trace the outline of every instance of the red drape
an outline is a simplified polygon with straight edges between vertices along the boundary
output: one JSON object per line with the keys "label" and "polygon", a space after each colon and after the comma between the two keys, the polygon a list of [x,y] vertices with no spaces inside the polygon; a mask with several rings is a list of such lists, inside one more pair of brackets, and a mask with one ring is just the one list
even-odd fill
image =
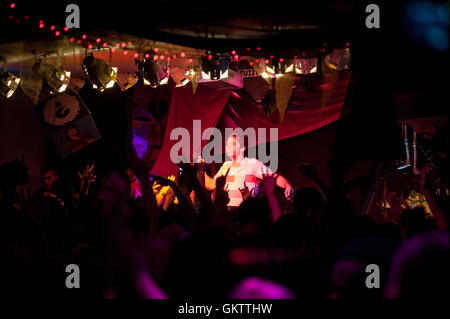
{"label": "red drape", "polygon": [[[170,140],[170,132],[175,128],[180,127],[188,130],[191,137],[191,152],[192,150],[193,120],[201,120],[202,130],[211,127],[215,127],[230,95],[231,90],[218,90],[200,85],[197,88],[194,95],[191,84],[181,87],[175,87],[172,91],[169,113],[162,147],[159,155],[152,169],[152,174],[166,176],[177,173],[178,167],[170,159],[170,151],[172,147],[177,141]],[[203,141],[204,146],[208,141]]]}
{"label": "red drape", "polygon": [[[168,120],[162,149],[152,170],[153,174],[166,176],[177,172],[177,166],[170,159],[170,149],[177,141],[170,141],[170,133],[174,128],[181,127],[186,128],[190,133],[192,146],[192,128],[193,120],[201,120],[202,130],[211,127],[247,128],[252,127],[257,131],[258,128],[278,128],[278,140],[286,139],[313,131],[333,122],[339,118],[346,95],[351,74],[350,70],[334,74],[330,77],[325,76],[312,78],[313,89],[305,89],[301,84],[302,79],[297,79],[285,117],[284,122],[280,123],[277,109],[269,117],[265,117],[261,106],[247,101],[234,92],[230,94],[231,90],[218,90],[199,85],[193,96],[191,84],[182,87],[174,88],[172,93]],[[269,134],[268,130],[265,138],[269,141]],[[204,140],[202,146],[208,142]]]}
{"label": "red drape", "polygon": [[[228,102],[220,122],[221,127],[240,128],[245,129],[250,127],[255,128],[278,128],[278,140],[281,140],[307,133],[320,128],[337,120],[340,116],[349,83],[351,71],[336,73],[334,81],[324,80],[322,77],[312,78],[314,90],[313,91],[302,88],[301,79],[296,80],[296,87],[293,91],[293,93],[282,124],[279,120],[279,114],[276,109],[269,117],[266,117],[261,106],[254,103],[249,103],[233,92]],[[269,141],[269,135],[267,131],[266,139]]]}

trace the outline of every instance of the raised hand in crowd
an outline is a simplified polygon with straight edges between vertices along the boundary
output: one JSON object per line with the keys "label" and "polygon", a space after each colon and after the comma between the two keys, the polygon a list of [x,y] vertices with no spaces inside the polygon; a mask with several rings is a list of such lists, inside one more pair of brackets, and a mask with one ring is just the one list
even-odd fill
{"label": "raised hand in crowd", "polygon": [[267,196],[268,201],[272,212],[272,221],[275,223],[282,214],[282,212],[277,199],[274,192],[276,183],[278,176],[277,172],[272,174],[262,174],[263,178],[263,188],[264,192]]}
{"label": "raised hand in crowd", "polygon": [[87,196],[89,192],[89,186],[96,181],[97,177],[94,171],[95,165],[93,164],[91,165],[86,165],[86,166],[82,173],[79,171],[77,172],[80,179],[80,195],[85,196]]}

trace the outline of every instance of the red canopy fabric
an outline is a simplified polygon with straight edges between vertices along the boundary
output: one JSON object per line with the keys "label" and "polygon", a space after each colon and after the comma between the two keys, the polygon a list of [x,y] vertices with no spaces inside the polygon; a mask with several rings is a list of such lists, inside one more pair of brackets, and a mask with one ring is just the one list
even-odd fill
{"label": "red canopy fabric", "polygon": [[[172,162],[170,158],[170,151],[172,147],[178,141],[170,140],[170,134],[173,129],[180,127],[188,130],[191,137],[191,155],[192,152],[193,120],[201,120],[202,130],[209,127],[215,127],[217,124],[231,92],[230,90],[218,90],[200,85],[197,88],[194,95],[192,86],[189,84],[185,86],[173,88],[172,93],[168,118],[162,147],[158,157],[152,169],[152,174],[157,175],[166,176],[176,174],[178,170],[177,165]],[[209,141],[203,141],[202,146],[206,144]]]}
{"label": "red canopy fabric", "polygon": [[[314,91],[306,90],[300,85],[301,79],[297,79],[295,83],[296,87],[293,92],[283,123],[279,122],[279,114],[276,109],[269,117],[266,117],[261,106],[254,103],[249,103],[233,92],[228,102],[223,115],[221,118],[220,126],[234,128],[240,127],[244,130],[247,128],[278,128],[278,140],[281,140],[307,133],[313,131],[331,123],[339,119],[349,83],[351,71],[336,74],[336,82],[325,80],[321,77],[313,78]],[[269,135],[267,131],[266,138],[269,142]]]}
{"label": "red canopy fabric", "polygon": [[[170,159],[170,150],[177,141],[170,141],[170,133],[174,128],[183,127],[191,133],[191,155],[192,147],[193,120],[201,120],[202,130],[209,127],[248,128],[267,128],[266,139],[271,141],[268,128],[278,128],[278,141],[310,132],[336,121],[340,116],[342,108],[346,95],[351,75],[351,70],[328,75],[312,77],[313,90],[304,88],[301,84],[302,79],[297,79],[288,108],[285,115],[284,122],[280,124],[278,110],[274,111],[269,117],[265,117],[262,107],[258,104],[249,102],[230,90],[219,90],[200,85],[193,96],[191,84],[173,89],[171,99],[168,120],[162,149],[152,170],[153,174],[167,176],[176,173],[178,168]],[[208,142],[202,141],[202,147]]]}

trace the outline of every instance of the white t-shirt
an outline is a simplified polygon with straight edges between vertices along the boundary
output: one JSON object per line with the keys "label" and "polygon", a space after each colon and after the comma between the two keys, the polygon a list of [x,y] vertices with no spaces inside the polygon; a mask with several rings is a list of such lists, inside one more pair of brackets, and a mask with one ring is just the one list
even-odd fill
{"label": "white t-shirt", "polygon": [[260,161],[254,158],[246,158],[241,161],[237,162],[233,165],[233,161],[226,161],[217,173],[214,178],[225,175],[229,168],[230,169],[227,177],[225,187],[228,191],[230,201],[227,205],[235,207],[240,205],[243,201],[241,193],[239,189],[244,189],[244,181],[249,191],[253,193],[253,191],[256,185],[257,179],[262,179],[262,173],[272,174],[272,171]]}

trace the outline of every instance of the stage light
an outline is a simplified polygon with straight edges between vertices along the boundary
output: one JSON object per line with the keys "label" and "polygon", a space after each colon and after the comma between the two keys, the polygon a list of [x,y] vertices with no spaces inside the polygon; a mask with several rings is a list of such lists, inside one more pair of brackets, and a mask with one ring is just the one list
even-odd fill
{"label": "stage light", "polygon": [[168,80],[168,75],[166,71],[160,63],[155,58],[150,58],[151,56],[158,57],[153,50],[147,50],[144,54],[142,61],[136,60],[136,63],[141,74],[143,78],[144,85],[149,85],[155,88],[159,85],[167,84]]}
{"label": "stage light", "polygon": [[3,97],[8,99],[8,98],[12,97],[14,93],[19,85],[20,81],[20,78],[9,72],[5,71],[0,71],[0,93]]}
{"label": "stage light", "polygon": [[313,57],[315,58],[301,58],[299,59],[295,58],[293,64],[286,68],[286,72],[293,72],[295,67],[295,73],[298,74],[307,75],[311,73],[316,73],[317,71],[317,58]]}
{"label": "stage light", "polygon": [[283,58],[275,59],[274,60],[272,55],[271,60],[267,60],[265,61],[266,65],[263,72],[261,74],[262,77],[266,79],[271,78],[278,78],[282,76],[290,70],[292,73],[293,69],[287,68]]}
{"label": "stage light", "polygon": [[112,64],[107,64],[105,60],[96,58],[91,54],[86,56],[82,64],[84,72],[92,84],[94,88],[95,88],[102,92],[105,89],[112,88],[117,80],[117,68],[110,65]]}
{"label": "stage light", "polygon": [[44,81],[49,88],[52,93],[59,93],[63,92],[67,89],[70,78],[71,72],[64,69],[63,67],[50,64],[46,64],[39,61],[33,66],[33,72],[40,74],[43,76]]}
{"label": "stage light", "polygon": [[216,52],[214,53],[211,51],[206,52],[207,56],[208,57],[202,56],[202,78],[209,80],[217,80],[222,79],[228,77],[228,69],[230,62],[230,56],[226,53],[218,53]]}

